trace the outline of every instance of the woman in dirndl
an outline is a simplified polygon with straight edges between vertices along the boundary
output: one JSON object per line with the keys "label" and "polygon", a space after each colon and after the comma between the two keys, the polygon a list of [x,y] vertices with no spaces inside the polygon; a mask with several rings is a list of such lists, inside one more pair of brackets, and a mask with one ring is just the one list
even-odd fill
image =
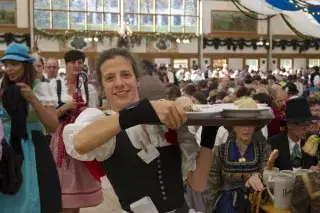
{"label": "woman in dirndl", "polygon": [[66,53],[64,57],[66,66],[66,80],[59,79],[50,81],[58,97],[58,105],[57,112],[59,119],[59,125],[57,131],[52,135],[51,146],[58,170],[62,191],[63,213],[79,213],[81,207],[82,208],[91,207],[99,205],[103,200],[103,195],[100,181],[100,177],[105,174],[91,174],[90,171],[91,167],[86,164],[91,162],[82,162],[73,158],[66,153],[62,136],[62,131],[66,125],[74,122],[79,114],[87,107],[97,107],[98,103],[98,95],[93,85],[87,83],[87,76],[83,71],[85,56],[82,52],[75,50],[71,50]]}
{"label": "woman in dirndl", "polygon": [[123,48],[115,48],[104,51],[97,60],[97,81],[113,110],[112,113],[101,111],[93,108],[89,108],[82,112],[73,124],[69,124],[64,128],[63,137],[67,152],[75,158],[85,161],[97,159],[104,170],[118,197],[123,211],[131,213],[153,212],[166,213],[186,213],[190,210],[184,199],[184,184],[187,183],[193,191],[204,191],[212,160],[212,150],[217,127],[203,127],[200,148],[195,139],[186,126],[181,126],[186,120],[186,115],[181,105],[172,101],[150,101],[146,99],[140,100],[138,91],[139,83],[139,70],[137,62],[129,51]]}
{"label": "woman in dirndl", "polygon": [[[1,145],[11,152],[3,152],[2,160],[9,160],[16,169],[10,171],[10,175],[15,174],[9,180],[1,179],[1,181],[8,181],[6,186],[1,185],[0,202],[1,212],[8,213],[61,213],[61,192],[58,175],[52,154],[46,139],[43,133],[43,126],[49,134],[55,132],[58,125],[58,121],[55,108],[57,104],[56,96],[50,84],[36,80],[35,71],[33,65],[33,59],[29,56],[27,47],[21,44],[12,43],[8,47],[4,55],[0,60],[5,65],[5,75],[2,83],[1,114],[1,119],[3,123],[5,135]],[[13,179],[17,181],[13,183],[9,182]]]}
{"label": "woman in dirndl", "polygon": [[255,130],[255,126],[234,126],[235,138],[225,143],[215,147],[213,157],[214,160],[212,164],[211,169],[207,183],[207,188],[203,194],[206,204],[206,213],[247,213],[250,208],[250,204],[246,197],[247,196],[245,188],[251,188],[257,191],[262,191],[264,188],[261,178],[262,173],[268,161],[271,149],[265,140],[263,136],[261,140],[252,140],[252,136]]}

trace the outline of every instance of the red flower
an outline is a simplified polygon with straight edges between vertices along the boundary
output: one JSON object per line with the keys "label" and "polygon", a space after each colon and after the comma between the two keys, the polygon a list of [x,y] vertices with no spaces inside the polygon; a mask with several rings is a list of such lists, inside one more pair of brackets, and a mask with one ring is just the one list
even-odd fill
{"label": "red flower", "polygon": [[177,135],[176,131],[171,129],[168,129],[168,132],[165,133],[165,138],[169,144],[173,145],[177,145],[178,144]]}

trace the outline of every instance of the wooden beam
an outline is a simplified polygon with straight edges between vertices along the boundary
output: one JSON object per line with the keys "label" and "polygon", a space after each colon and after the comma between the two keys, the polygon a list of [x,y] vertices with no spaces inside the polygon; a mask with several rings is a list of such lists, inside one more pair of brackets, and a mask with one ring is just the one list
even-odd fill
{"label": "wooden beam", "polygon": [[29,28],[23,28],[9,27],[5,27],[1,26],[1,34],[6,33],[21,34],[30,33],[30,32]]}

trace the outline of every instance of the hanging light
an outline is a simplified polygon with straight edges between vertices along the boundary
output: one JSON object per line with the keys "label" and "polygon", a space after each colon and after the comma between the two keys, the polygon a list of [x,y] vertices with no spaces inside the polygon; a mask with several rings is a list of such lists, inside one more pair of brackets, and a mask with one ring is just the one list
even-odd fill
{"label": "hanging light", "polygon": [[179,38],[177,39],[176,40],[177,43],[181,43],[181,41]]}
{"label": "hanging light", "polygon": [[93,42],[98,42],[100,40],[96,37],[95,36],[93,40],[95,41]]}

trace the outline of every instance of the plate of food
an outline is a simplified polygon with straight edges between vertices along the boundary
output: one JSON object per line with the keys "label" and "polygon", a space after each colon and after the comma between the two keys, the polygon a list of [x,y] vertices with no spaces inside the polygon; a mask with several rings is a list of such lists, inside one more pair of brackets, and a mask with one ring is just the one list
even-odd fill
{"label": "plate of food", "polygon": [[213,105],[201,105],[193,104],[192,100],[188,97],[179,97],[180,98],[176,99],[176,102],[180,104],[186,112],[188,119],[200,119],[205,118],[207,119],[212,117],[222,112],[223,111],[219,109],[214,107]]}
{"label": "plate of food", "polygon": [[233,102],[234,107],[229,106],[222,109],[221,115],[224,117],[229,118],[252,118],[259,117],[262,113],[270,110],[270,107],[265,106],[263,105],[259,105],[250,97],[243,97]]}

